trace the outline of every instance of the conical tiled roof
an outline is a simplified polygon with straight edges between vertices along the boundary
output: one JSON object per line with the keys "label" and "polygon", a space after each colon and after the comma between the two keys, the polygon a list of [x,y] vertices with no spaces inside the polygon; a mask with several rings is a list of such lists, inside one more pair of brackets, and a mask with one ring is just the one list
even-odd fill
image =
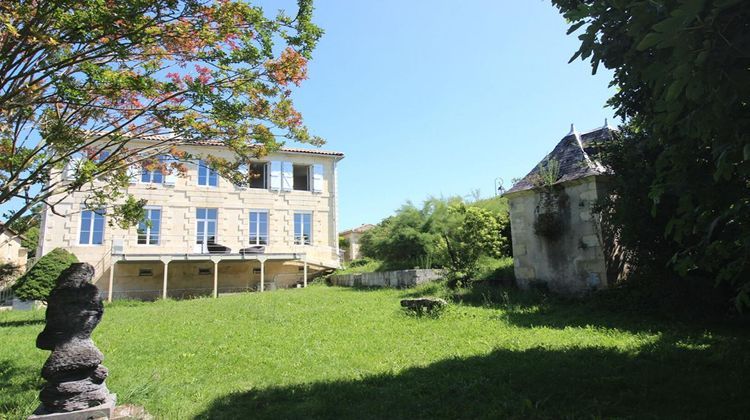
{"label": "conical tiled roof", "polygon": [[572,125],[571,130],[542,161],[538,164],[523,178],[504,194],[506,195],[535,188],[532,181],[538,173],[540,165],[544,166],[551,160],[556,160],[559,164],[559,177],[555,184],[562,183],[590,176],[606,174],[607,170],[596,158],[599,145],[612,139],[612,133],[614,129],[606,124],[602,127],[585,133],[578,133]]}

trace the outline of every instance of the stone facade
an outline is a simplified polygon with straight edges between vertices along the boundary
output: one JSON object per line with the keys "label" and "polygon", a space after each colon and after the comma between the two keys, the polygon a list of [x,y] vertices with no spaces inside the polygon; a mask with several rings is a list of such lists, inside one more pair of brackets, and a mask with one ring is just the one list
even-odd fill
{"label": "stone facade", "polygon": [[375,226],[367,223],[356,228],[341,232],[340,236],[348,241],[348,247],[345,248],[343,256],[345,262],[351,261],[360,258],[360,240],[364,232],[374,227]]}
{"label": "stone facade", "polygon": [[22,246],[21,237],[13,232],[6,229],[6,230],[0,233],[0,263],[11,263],[17,265],[23,273],[27,262],[27,256],[28,250]]}
{"label": "stone facade", "polygon": [[528,190],[508,196],[510,212],[515,275],[519,287],[526,289],[538,282],[544,284],[551,290],[564,294],[579,295],[589,291],[604,288],[608,283],[607,268],[600,226],[591,211],[592,206],[600,195],[606,193],[606,187],[602,180],[594,176],[562,184],[559,194],[563,197],[559,202],[561,219],[561,232],[557,238],[548,238],[535,232],[535,222],[540,212],[542,197],[541,192],[534,190]]}
{"label": "stone facade", "polygon": [[[319,165],[322,169],[319,191],[303,190],[282,191],[265,188],[238,187],[228,180],[219,177],[218,186],[198,186],[198,164],[188,164],[187,176],[175,178],[172,183],[142,183],[140,178],[129,186],[128,193],[148,201],[147,208],[161,209],[161,216],[158,245],[139,244],[136,226],[128,229],[105,225],[102,244],[80,244],[84,193],[75,193],[63,199],[54,209],[64,217],[56,216],[48,207],[43,213],[38,254],[42,256],[58,246],[75,254],[80,261],[92,264],[96,270],[94,282],[102,292],[116,297],[153,298],[161,295],[165,276],[171,290],[167,296],[179,297],[212,289],[214,267],[218,267],[218,288],[223,291],[258,289],[260,262],[256,259],[233,261],[223,259],[217,266],[208,258],[197,262],[194,257],[201,250],[196,250],[197,221],[196,208],[217,209],[216,243],[229,247],[234,254],[250,245],[250,210],[268,211],[268,242],[262,255],[285,254],[298,257],[282,261],[268,261],[264,268],[265,281],[277,287],[287,287],[299,281],[302,275],[302,259],[306,260],[312,271],[339,267],[337,220],[337,190],[336,185],[337,163],[344,155],[338,153],[313,150],[284,149],[264,158],[259,163],[288,162],[303,166]],[[294,215],[299,212],[311,214],[311,245],[294,244]],[[233,155],[225,147],[192,145],[180,147],[193,155],[212,155],[232,160]],[[191,256],[189,261],[174,261],[175,256]],[[169,260],[168,274],[164,276],[166,256]],[[112,293],[107,289],[110,281],[114,285]],[[111,269],[116,261],[116,268],[110,280]]]}

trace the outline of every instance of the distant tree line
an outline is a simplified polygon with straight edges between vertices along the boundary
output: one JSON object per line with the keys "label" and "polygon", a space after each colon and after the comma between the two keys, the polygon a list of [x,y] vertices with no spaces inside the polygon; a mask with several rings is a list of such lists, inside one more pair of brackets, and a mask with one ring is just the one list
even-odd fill
{"label": "distant tree line", "polygon": [[498,258],[511,255],[510,228],[507,204],[504,199],[481,200],[469,204],[460,198],[430,198],[419,208],[410,202],[405,204],[392,216],[385,219],[372,229],[364,233],[361,239],[361,251],[363,255],[383,262],[383,268],[389,269],[432,268],[446,268],[451,285],[461,285],[475,278],[479,270],[482,257]]}

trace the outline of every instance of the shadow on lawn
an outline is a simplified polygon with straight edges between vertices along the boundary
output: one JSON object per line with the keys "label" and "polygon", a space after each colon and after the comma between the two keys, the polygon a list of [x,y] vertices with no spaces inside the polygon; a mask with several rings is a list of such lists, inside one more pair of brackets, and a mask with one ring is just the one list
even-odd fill
{"label": "shadow on lawn", "polygon": [[[2,413],[29,413],[35,409],[35,403],[36,391],[41,388],[43,381],[38,370],[31,370],[18,367],[12,360],[0,360],[0,393],[7,395],[4,397],[0,395],[0,418],[5,418]],[[34,390],[33,398],[31,406],[22,405],[21,399],[15,398],[17,395],[30,392]],[[10,415],[6,418],[15,418]]]}
{"label": "shadow on lawn", "polygon": [[270,388],[226,395],[214,401],[198,418],[373,418],[586,418],[613,417],[652,418],[740,418],[750,411],[750,389],[746,385],[750,367],[750,360],[742,348],[726,345],[718,355],[710,344],[691,346],[676,342],[661,341],[635,354],[600,348],[580,348],[564,350],[532,349],[524,351],[497,350],[485,356],[440,361],[428,366],[408,369],[396,374],[385,374],[357,380],[325,382]]}
{"label": "shadow on lawn", "polygon": [[0,321],[0,328],[7,327],[20,327],[34,325],[43,324],[46,322],[45,319],[34,319],[32,320],[22,320],[4,321]]}

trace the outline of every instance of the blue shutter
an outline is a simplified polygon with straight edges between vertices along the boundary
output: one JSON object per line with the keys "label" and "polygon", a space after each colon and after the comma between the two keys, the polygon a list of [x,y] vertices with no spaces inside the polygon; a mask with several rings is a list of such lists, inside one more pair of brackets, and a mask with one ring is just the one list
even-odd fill
{"label": "blue shutter", "polygon": [[244,181],[243,185],[239,185],[235,184],[235,188],[236,187],[243,190],[247,188],[248,187],[249,175],[249,165],[245,164],[241,164],[238,168],[238,172],[240,172],[243,176],[244,177]]}
{"label": "blue shutter", "polygon": [[281,180],[282,162],[276,161],[272,161],[270,164],[270,189],[274,191],[279,191],[281,188]]}
{"label": "blue shutter", "polygon": [[323,190],[323,165],[319,164],[312,165],[312,191],[314,192],[321,193]]}
{"label": "blue shutter", "polygon": [[63,178],[67,180],[71,180],[75,178],[77,170],[79,169],[82,160],[82,156],[78,155],[73,155],[70,159],[66,165],[64,171]]}
{"label": "blue shutter", "polygon": [[293,166],[292,162],[282,162],[282,180],[281,187],[282,191],[292,191],[293,187]]}

